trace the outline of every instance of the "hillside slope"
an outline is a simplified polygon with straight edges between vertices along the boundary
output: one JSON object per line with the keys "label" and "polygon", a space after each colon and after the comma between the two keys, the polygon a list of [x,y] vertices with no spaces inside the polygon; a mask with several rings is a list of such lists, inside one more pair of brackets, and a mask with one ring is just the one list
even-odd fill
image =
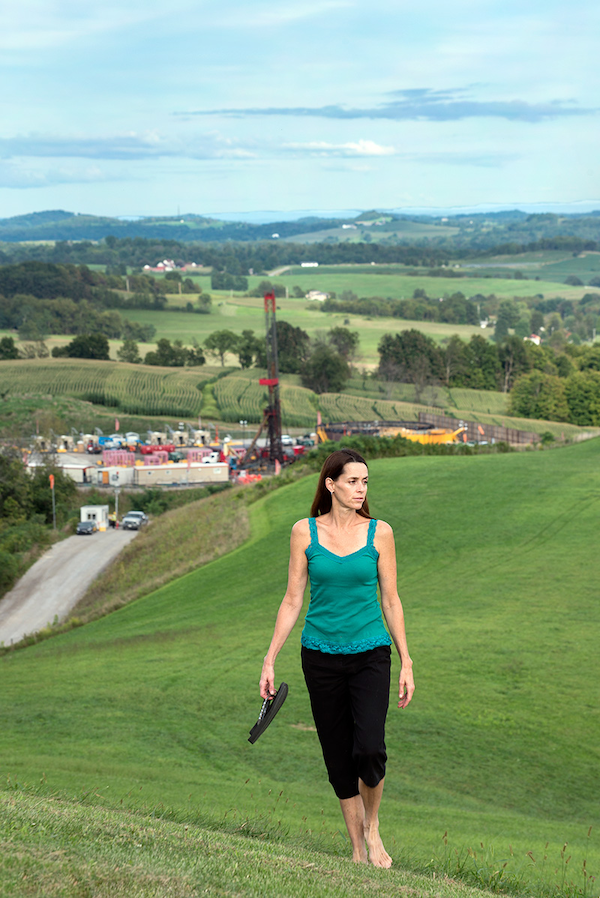
{"label": "hillside slope", "polygon": [[[382,834],[396,862],[414,868],[444,853],[443,835],[447,830],[451,858],[472,847],[497,868],[558,880],[564,872],[564,842],[571,858],[566,874],[580,882],[583,859],[593,872],[600,868],[597,828],[599,787],[597,597],[600,563],[595,548],[600,482],[597,440],[552,452],[472,457],[389,459],[371,463],[370,503],[376,514],[394,524],[399,552],[399,582],[405,605],[417,683],[416,699],[406,712],[390,711],[388,726],[389,767],[382,816]],[[311,477],[271,494],[251,508],[252,540],[232,553],[91,625],[0,660],[4,700],[0,709],[0,773],[32,784],[45,775],[50,787],[69,795],[88,795],[105,806],[153,809],[168,806],[180,821],[193,809],[214,820],[267,818],[299,838],[304,832],[317,833],[344,854],[338,806],[325,778],[298,657],[299,628],[293,633],[276,666],[276,677],[290,683],[290,696],[277,721],[254,747],[245,740],[260,706],[256,682],[285,584],[290,525],[306,513],[316,479]]]}

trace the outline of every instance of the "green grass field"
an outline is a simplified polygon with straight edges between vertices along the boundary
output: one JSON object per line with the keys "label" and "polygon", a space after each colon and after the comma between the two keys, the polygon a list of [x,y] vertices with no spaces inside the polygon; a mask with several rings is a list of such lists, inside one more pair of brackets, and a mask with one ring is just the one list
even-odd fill
{"label": "green grass field", "polygon": [[[463,864],[482,870],[480,881],[498,882],[499,875],[531,878],[533,895],[542,880],[560,884],[567,855],[566,880],[583,887],[582,860],[593,874],[600,870],[599,820],[598,583],[600,568],[594,540],[600,494],[597,440],[555,451],[467,457],[422,457],[371,462],[371,510],[394,525],[398,545],[399,577],[417,683],[414,703],[403,713],[391,708],[388,723],[389,766],[381,817],[382,833],[397,865],[421,871],[431,862],[446,873]],[[276,722],[254,747],[245,740],[260,706],[256,682],[285,584],[290,525],[306,513],[316,480],[313,475],[270,494],[250,507],[252,539],[235,551],[90,625],[1,658],[0,773],[32,793],[42,779],[41,798],[53,791],[87,805],[150,814],[184,824],[201,819],[296,845],[305,838],[330,855],[347,855],[337,803],[326,781],[299,663],[299,626],[280,655],[276,675],[290,684],[290,696]],[[228,874],[243,859],[235,852],[223,858],[221,889],[227,890]],[[597,895],[597,883],[584,894]]]}
{"label": "green grass field", "polygon": [[324,241],[333,238],[341,242],[363,242],[367,233],[373,242],[389,239],[391,234],[397,235],[400,239],[449,238],[459,233],[459,229],[455,227],[403,220],[389,222],[384,226],[359,227],[355,229],[345,229],[341,226],[314,232],[309,232],[288,238],[289,242],[300,243],[312,243]]}
{"label": "green grass field", "polygon": [[570,275],[578,276],[584,283],[589,283],[589,280],[600,275],[600,253],[594,252],[573,253],[564,251],[551,251],[547,250],[520,254],[512,256],[498,256],[487,259],[483,265],[475,260],[464,263],[465,267],[483,275],[499,274],[507,270],[520,270],[529,280],[538,276],[543,280],[564,283],[565,278]]}
{"label": "green grass field", "polygon": [[[438,342],[455,334],[468,341],[473,334],[486,335],[486,331],[476,326],[446,324],[434,322],[413,322],[402,319],[381,317],[370,319],[358,315],[326,314],[320,311],[320,303],[309,303],[305,300],[279,299],[277,303],[279,318],[296,327],[301,327],[312,337],[348,322],[348,328],[359,331],[360,341],[358,365],[373,369],[379,362],[377,347],[383,335],[390,332],[395,333],[412,328],[420,330]],[[208,315],[172,311],[128,310],[125,317],[136,322],[155,325],[157,337],[164,337],[171,340],[180,339],[188,345],[193,337],[201,343],[215,330],[229,329],[240,335],[244,329],[250,329],[262,338],[265,328],[263,299],[235,297],[221,300],[213,299],[213,312]],[[233,363],[234,357],[227,360]]]}
{"label": "green grass field", "polygon": [[[398,299],[412,297],[415,289],[423,289],[429,297],[448,296],[456,292],[461,292],[468,297],[478,294],[487,295],[494,294],[500,298],[531,297],[541,294],[546,298],[557,296],[569,298],[580,298],[588,290],[566,286],[550,279],[516,281],[512,279],[485,276],[481,277],[444,278],[422,275],[408,276],[400,268],[396,274],[390,274],[386,265],[386,273],[378,274],[376,266],[356,266],[355,271],[339,273],[329,270],[293,268],[273,280],[293,288],[296,284],[306,291],[310,290],[335,291],[338,296],[345,290],[351,290],[360,297],[369,296]],[[264,277],[248,277],[250,290],[257,287]]]}

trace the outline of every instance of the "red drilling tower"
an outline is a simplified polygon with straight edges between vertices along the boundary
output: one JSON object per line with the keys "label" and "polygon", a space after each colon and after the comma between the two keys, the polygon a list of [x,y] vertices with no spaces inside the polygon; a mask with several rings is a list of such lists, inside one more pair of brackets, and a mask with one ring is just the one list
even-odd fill
{"label": "red drilling tower", "polygon": [[269,404],[264,413],[267,426],[269,457],[270,463],[283,462],[281,415],[279,391],[279,381],[276,320],[276,301],[274,291],[264,295],[264,300],[266,323],[266,343],[267,377],[259,380],[260,384],[268,387],[269,395]]}

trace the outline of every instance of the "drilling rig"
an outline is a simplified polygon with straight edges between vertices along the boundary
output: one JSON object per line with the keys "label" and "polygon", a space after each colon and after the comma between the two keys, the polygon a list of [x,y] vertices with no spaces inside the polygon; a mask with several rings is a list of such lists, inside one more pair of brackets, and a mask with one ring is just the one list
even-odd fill
{"label": "drilling rig", "polygon": [[[281,412],[279,392],[279,380],[276,319],[276,303],[275,294],[271,292],[264,295],[264,300],[266,327],[266,346],[267,376],[259,379],[260,385],[268,387],[269,405],[263,410],[263,419],[257,432],[244,457],[243,468],[259,467],[266,460],[270,466],[284,463],[285,459],[282,446],[281,435]],[[256,446],[261,433],[266,430],[267,444],[266,458],[261,456],[261,450]]]}

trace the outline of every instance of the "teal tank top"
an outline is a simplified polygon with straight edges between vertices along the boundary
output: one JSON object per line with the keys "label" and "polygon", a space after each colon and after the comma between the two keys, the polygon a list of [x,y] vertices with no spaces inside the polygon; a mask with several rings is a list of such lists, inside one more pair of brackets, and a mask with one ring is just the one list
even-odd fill
{"label": "teal tank top", "polygon": [[379,554],[373,544],[377,521],[370,519],[366,546],[347,556],[339,556],[319,544],[316,519],[309,518],[311,541],[306,551],[310,581],[310,601],[300,642],[304,647],[332,654],[352,654],[391,644],[391,639],[384,625],[377,593],[378,582],[377,565]]}

